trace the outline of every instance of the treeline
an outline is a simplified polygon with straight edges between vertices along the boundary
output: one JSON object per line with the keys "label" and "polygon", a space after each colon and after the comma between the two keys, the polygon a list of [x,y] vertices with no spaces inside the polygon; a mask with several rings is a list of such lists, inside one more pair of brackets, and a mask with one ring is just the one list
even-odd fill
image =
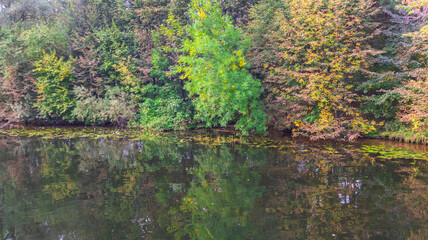
{"label": "treeline", "polygon": [[156,129],[182,129],[233,126],[244,133],[263,133],[268,127],[290,131],[296,136],[307,136],[313,139],[339,139],[352,140],[364,135],[387,135],[415,141],[427,141],[428,111],[428,45],[427,0],[399,1],[389,0],[171,0],[0,0],[0,118],[6,122],[15,119],[39,123],[80,123],[90,125],[104,125],[108,124]]}

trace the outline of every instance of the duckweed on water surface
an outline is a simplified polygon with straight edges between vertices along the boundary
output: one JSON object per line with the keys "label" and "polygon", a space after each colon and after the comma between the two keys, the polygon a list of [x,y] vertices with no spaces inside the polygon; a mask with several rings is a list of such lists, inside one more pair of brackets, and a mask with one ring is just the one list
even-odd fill
{"label": "duckweed on water surface", "polygon": [[20,137],[36,137],[44,139],[62,139],[85,138],[93,139],[106,138],[115,140],[127,138],[125,139],[135,140],[148,139],[152,137],[161,137],[161,132],[155,135],[152,133],[147,131],[134,129],[112,128],[104,127],[37,127],[30,128],[15,128],[4,130],[0,130],[0,134],[11,136]]}
{"label": "duckweed on water surface", "polygon": [[428,153],[426,152],[414,152],[409,149],[404,148],[402,149],[392,147],[383,145],[362,145],[360,149],[357,150],[364,153],[368,153],[372,156],[383,159],[411,159],[428,160]]}
{"label": "duckweed on water surface", "polygon": [[21,128],[4,129],[0,130],[0,134],[16,137],[35,137],[43,139],[68,139],[79,138],[98,139],[102,138],[114,140],[124,139],[133,141],[142,140],[161,139],[176,142],[191,142],[197,144],[212,146],[220,146],[226,144],[239,144],[245,146],[256,148],[272,148],[277,149],[283,153],[292,152],[302,155],[309,154],[319,154],[328,158],[333,158],[345,159],[350,156],[358,154],[372,160],[396,160],[403,159],[424,160],[428,161],[428,146],[420,146],[403,143],[396,143],[392,144],[388,141],[379,141],[375,144],[368,145],[364,144],[346,144],[341,142],[327,141],[310,141],[299,139],[299,142],[288,137],[243,136],[236,132],[227,130],[221,131],[198,130],[194,131],[156,132],[133,128],[86,127],[23,127]]}

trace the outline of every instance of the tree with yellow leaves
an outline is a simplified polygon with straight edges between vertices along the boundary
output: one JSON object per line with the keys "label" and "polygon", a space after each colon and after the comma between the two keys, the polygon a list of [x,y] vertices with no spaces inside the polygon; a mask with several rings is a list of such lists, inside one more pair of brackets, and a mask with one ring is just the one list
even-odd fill
{"label": "tree with yellow leaves", "polygon": [[42,59],[35,63],[35,68],[33,71],[38,75],[36,84],[38,95],[38,99],[35,105],[43,117],[57,119],[71,119],[71,112],[75,104],[75,100],[72,96],[70,91],[71,89],[71,84],[74,80],[74,74],[72,71],[71,61],[64,61],[63,58],[58,58],[55,52],[48,54],[45,53]]}
{"label": "tree with yellow leaves", "polygon": [[[375,12],[372,2],[368,0],[356,1],[328,0],[323,1],[315,0],[264,0],[251,11],[253,20],[249,27],[249,31],[253,38],[259,41],[257,46],[253,47],[252,58],[257,70],[266,76],[263,82],[268,92],[266,101],[270,122],[278,129],[293,129],[294,135],[301,135],[308,136],[312,139],[340,139],[352,140],[358,137],[362,133],[368,133],[374,130],[373,125],[363,118],[358,108],[359,102],[359,97],[353,90],[361,77],[367,70],[370,65],[370,57],[379,54],[368,45],[367,40],[374,33],[366,31],[372,28],[370,21],[366,20]],[[260,34],[260,26],[269,25],[270,31]],[[270,11],[270,6],[279,6]]]}

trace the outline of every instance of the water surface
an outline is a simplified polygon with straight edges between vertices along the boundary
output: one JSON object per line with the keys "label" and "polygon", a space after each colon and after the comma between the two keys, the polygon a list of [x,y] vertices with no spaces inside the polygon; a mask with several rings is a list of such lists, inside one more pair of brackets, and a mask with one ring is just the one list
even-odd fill
{"label": "water surface", "polygon": [[354,144],[331,142],[311,142],[278,137],[240,139],[228,133],[192,133],[127,136],[118,130],[107,134],[99,134],[100,130],[72,130],[75,135],[59,134],[57,129],[56,135],[25,134],[30,137],[0,135],[0,239],[427,239],[428,179],[427,146],[372,140],[360,141]]}

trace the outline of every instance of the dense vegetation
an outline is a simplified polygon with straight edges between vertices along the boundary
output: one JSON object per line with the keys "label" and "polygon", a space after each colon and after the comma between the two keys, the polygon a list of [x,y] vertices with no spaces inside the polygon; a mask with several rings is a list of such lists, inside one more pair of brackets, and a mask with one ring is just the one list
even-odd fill
{"label": "dense vegetation", "polygon": [[164,129],[181,129],[231,126],[245,134],[265,132],[268,127],[290,131],[296,136],[307,136],[313,139],[337,139],[352,140],[365,135],[381,135],[426,143],[428,139],[428,0],[397,1],[393,0],[182,0],[34,0],[1,0],[0,8],[0,120],[48,123],[133,126],[157,130]]}

